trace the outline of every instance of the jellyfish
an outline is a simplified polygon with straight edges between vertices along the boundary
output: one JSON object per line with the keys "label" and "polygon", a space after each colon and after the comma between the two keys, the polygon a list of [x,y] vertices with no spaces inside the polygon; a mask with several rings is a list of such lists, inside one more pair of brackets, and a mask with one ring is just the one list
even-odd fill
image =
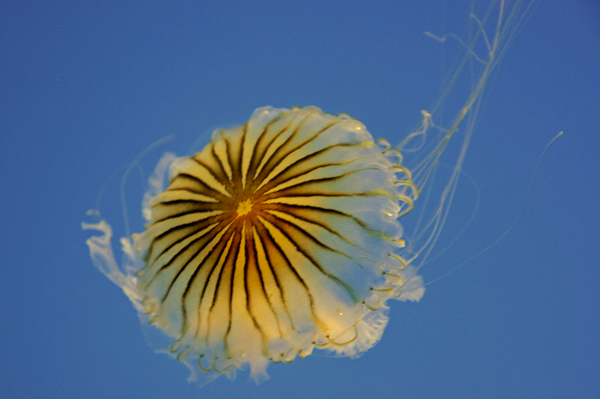
{"label": "jellyfish", "polygon": [[[170,340],[168,351],[189,367],[213,378],[223,374],[233,378],[237,370],[249,366],[252,379],[263,381],[269,363],[285,363],[310,355],[316,348],[340,356],[357,357],[378,343],[387,325],[390,301],[419,301],[426,291],[418,269],[424,264],[442,230],[454,194],[486,82],[532,5],[516,2],[509,11],[501,1],[494,37],[488,38],[483,27],[494,6],[480,19],[473,15],[477,28],[457,75],[469,60],[478,59],[482,67],[471,92],[448,128],[438,128],[432,117],[437,108],[423,112],[420,126],[395,147],[382,138],[376,140],[360,121],[346,114],[332,115],[314,106],[286,108],[261,107],[241,126],[215,130],[207,146],[190,156],[163,155],[150,178],[141,204],[146,230],[120,239],[124,259],[119,265],[112,249],[112,228],[96,209],[88,213],[97,219],[82,226],[100,233],[86,240],[94,265],[127,294],[145,324],[157,328]],[[462,149],[432,211],[414,234],[406,235],[400,220],[419,206],[420,196],[438,167],[440,156],[463,122],[467,124],[462,139]],[[477,36],[488,46],[485,59],[474,55]],[[406,162],[405,155],[417,152],[411,164]]]}

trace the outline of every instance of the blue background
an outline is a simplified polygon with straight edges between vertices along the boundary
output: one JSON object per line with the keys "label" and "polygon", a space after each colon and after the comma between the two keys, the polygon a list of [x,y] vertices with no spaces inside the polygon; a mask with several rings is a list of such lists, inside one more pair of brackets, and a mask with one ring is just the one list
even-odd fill
{"label": "blue background", "polygon": [[[600,215],[600,7],[596,1],[541,0],[502,62],[489,88],[464,167],[475,183],[460,185],[444,240],[470,215],[477,187],[482,198],[474,221],[452,248],[422,270],[429,282],[496,240],[512,223],[524,198],[534,166],[544,146],[562,129],[566,133],[546,153],[519,222],[505,239],[451,275],[429,286],[420,304],[392,303],[391,319],[381,342],[357,361],[318,356],[268,368],[272,380],[256,387],[243,371],[233,383],[222,377],[201,389],[185,382],[189,371],[168,356],[154,354],[144,340],[135,311],[124,294],[92,266],[80,224],[107,180],[102,211],[122,235],[117,184],[125,166],[154,141],[172,133],[177,139],[167,147],[183,155],[199,136],[218,126],[245,122],[256,107],[267,105],[282,107],[314,104],[331,113],[347,112],[363,121],[374,136],[397,142],[420,121],[420,110],[431,107],[458,47],[449,41],[443,47],[422,32],[465,34],[468,1],[341,1],[265,2],[60,1],[44,2],[4,0],[0,6],[0,268],[0,398],[45,398],[346,397],[540,397],[600,397]],[[139,199],[128,196],[134,210]]]}

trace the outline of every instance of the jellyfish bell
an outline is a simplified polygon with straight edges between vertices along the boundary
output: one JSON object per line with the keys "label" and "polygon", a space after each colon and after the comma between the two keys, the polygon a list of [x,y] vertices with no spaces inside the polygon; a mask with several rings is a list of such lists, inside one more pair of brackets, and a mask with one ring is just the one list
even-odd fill
{"label": "jellyfish bell", "polygon": [[411,208],[418,192],[395,152],[384,141],[376,142],[362,123],[346,115],[334,116],[312,106],[292,109],[258,108],[244,126],[215,131],[208,146],[193,156],[176,158],[168,154],[157,164],[142,205],[148,230],[121,240],[127,266],[124,274],[114,260],[110,246],[111,227],[104,221],[83,226],[104,232],[88,240],[92,257],[98,267],[123,289],[149,322],[174,339],[169,349],[181,360],[197,362],[201,370],[228,374],[248,363],[254,378],[263,378],[267,364],[309,355],[315,347],[354,357],[378,343],[387,322],[387,299],[419,300],[423,294],[422,282],[398,252],[403,231],[397,217]]}
{"label": "jellyfish bell", "polygon": [[[341,356],[357,357],[379,342],[388,321],[387,308],[391,300],[420,301],[425,289],[418,271],[427,259],[442,230],[454,194],[485,84],[522,20],[521,2],[514,3],[507,18],[505,4],[500,2],[495,35],[489,40],[483,29],[487,19],[478,20],[477,36],[484,38],[488,53],[471,93],[446,129],[436,127],[434,112],[423,112],[421,125],[394,147],[384,139],[375,139],[361,122],[345,114],[331,115],[314,106],[288,108],[258,107],[244,125],[214,131],[208,145],[191,156],[178,157],[168,153],[161,158],[149,180],[141,205],[146,229],[120,239],[123,255],[122,264],[117,263],[111,246],[112,228],[97,211],[90,212],[97,220],[82,227],[100,232],[87,240],[94,265],[124,291],[137,309],[143,324],[159,329],[170,341],[168,351],[190,367],[206,373],[210,378],[222,375],[235,376],[236,370],[248,365],[255,381],[264,380],[268,363],[288,362],[311,354],[314,349],[323,349]],[[401,219],[419,206],[419,198],[439,164],[440,157],[464,120],[461,150],[439,196],[413,232],[404,232]],[[475,40],[467,46],[465,60],[472,59]],[[404,158],[413,151],[410,163]]]}

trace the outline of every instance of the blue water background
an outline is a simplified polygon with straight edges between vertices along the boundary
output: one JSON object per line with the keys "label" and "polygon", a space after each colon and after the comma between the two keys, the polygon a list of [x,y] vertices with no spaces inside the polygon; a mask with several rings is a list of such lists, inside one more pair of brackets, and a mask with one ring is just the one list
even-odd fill
{"label": "blue water background", "polygon": [[[442,46],[422,32],[466,34],[468,1],[248,1],[165,2],[161,1],[4,1],[0,10],[0,398],[354,398],[377,397],[420,398],[600,398],[600,7],[596,1],[540,0],[490,82],[464,168],[474,183],[462,179],[443,241],[447,242],[470,214],[479,189],[480,205],[475,219],[455,245],[421,271],[429,282],[497,240],[510,226],[522,203],[536,162],[544,146],[562,129],[566,134],[547,151],[518,224],[502,241],[447,277],[429,286],[421,303],[392,303],[390,322],[381,342],[358,360],[315,356],[268,368],[272,379],[257,387],[243,371],[233,383],[222,377],[203,388],[187,383],[188,369],[166,356],[154,354],[144,340],[135,311],[124,294],[92,266],[80,224],[108,180],[102,206],[105,215],[123,235],[118,186],[124,168],[149,144],[170,134],[176,139],[164,148],[184,155],[199,137],[216,127],[245,122],[257,106],[287,107],[314,104],[331,113],[346,112],[364,122],[373,135],[396,143],[419,123],[421,110],[430,108],[458,50],[456,42]],[[131,209],[138,208],[139,198],[128,197]],[[448,100],[446,118],[457,103]]]}

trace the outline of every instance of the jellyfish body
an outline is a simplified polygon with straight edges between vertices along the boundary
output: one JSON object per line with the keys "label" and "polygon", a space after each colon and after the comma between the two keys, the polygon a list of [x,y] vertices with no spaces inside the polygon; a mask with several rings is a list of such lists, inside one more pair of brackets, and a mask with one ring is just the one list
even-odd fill
{"label": "jellyfish body", "polygon": [[150,322],[174,340],[169,349],[183,361],[196,361],[200,370],[228,373],[248,363],[255,378],[261,379],[269,362],[291,361],[297,356],[308,356],[316,346],[342,355],[356,356],[378,343],[387,322],[385,302],[390,298],[419,301],[423,294],[422,281],[398,254],[403,230],[397,218],[410,207],[417,193],[407,170],[398,164],[397,152],[374,140],[362,123],[346,115],[336,116],[324,113],[316,107],[282,109],[258,108],[247,123],[239,127],[215,131],[209,144],[192,157],[170,158],[159,164],[153,182],[159,182],[170,161],[168,186],[163,192],[155,183],[146,196],[147,231],[122,241],[131,266],[129,274],[123,273],[114,262],[105,222],[85,226],[106,232],[104,237],[93,237],[88,242],[94,259],[129,295]]}
{"label": "jellyfish body", "polygon": [[[271,362],[288,362],[309,355],[315,348],[328,350],[338,355],[356,357],[378,343],[387,324],[387,304],[390,299],[419,301],[425,291],[418,270],[426,261],[443,228],[451,204],[487,80],[525,20],[533,2],[516,1],[508,11],[501,0],[494,35],[485,35],[484,26],[494,7],[493,1],[481,20],[471,13],[477,27],[471,43],[465,44],[465,56],[441,97],[445,98],[464,66],[474,59],[482,64],[472,89],[452,121],[432,136],[433,116],[441,101],[423,116],[422,124],[397,146],[391,148],[385,140],[374,140],[363,124],[349,116],[328,114],[315,107],[285,109],[259,108],[243,126],[215,131],[207,147],[190,157],[163,156],[149,180],[142,207],[147,230],[121,239],[124,261],[119,266],[111,248],[112,229],[97,211],[90,212],[100,219],[82,226],[101,233],[86,240],[95,266],[128,295],[144,323],[159,328],[170,340],[169,352],[190,367],[214,376],[225,374],[233,378],[236,370],[248,364],[256,381],[266,378],[266,366]],[[442,153],[466,117],[462,146],[438,198],[427,197],[414,230],[406,235],[398,219],[410,212],[438,166]],[[473,51],[479,37],[489,50],[485,57],[477,57]],[[405,164],[404,157],[414,142],[419,142],[413,163]]]}

